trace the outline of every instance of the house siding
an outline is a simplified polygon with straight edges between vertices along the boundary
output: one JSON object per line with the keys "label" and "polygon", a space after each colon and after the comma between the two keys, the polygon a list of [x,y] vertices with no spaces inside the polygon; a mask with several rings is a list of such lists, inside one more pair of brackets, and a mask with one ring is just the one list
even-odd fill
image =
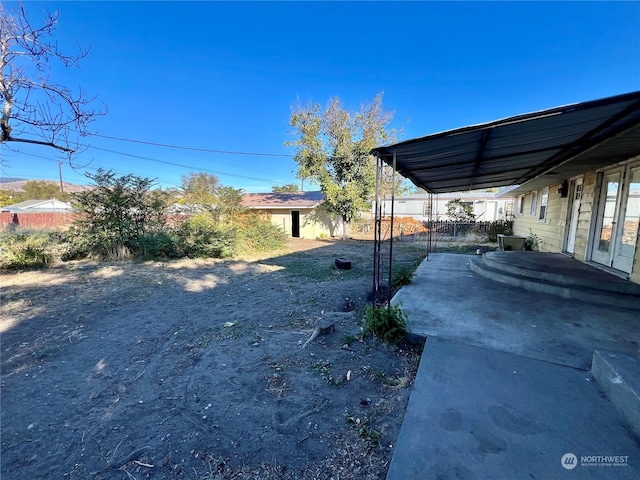
{"label": "house siding", "polygon": [[316,209],[304,208],[286,210],[280,209],[261,209],[261,211],[269,215],[273,224],[280,228],[286,234],[292,236],[292,211],[296,211],[300,212],[300,238],[313,239],[325,236],[331,237],[336,236],[341,232],[338,228],[336,220],[332,220],[323,207],[317,207]]}
{"label": "house siding", "polygon": [[633,282],[640,284],[640,249],[636,244],[636,250],[634,259],[634,263],[632,273],[630,276],[630,280]]}
{"label": "house siding", "polygon": [[546,216],[544,221],[538,219],[541,205],[542,190],[537,191],[537,203],[535,211],[531,214],[531,204],[533,196],[531,192],[527,193],[524,200],[524,214],[516,217],[513,229],[514,235],[527,236],[533,232],[539,237],[539,243],[538,247],[540,251],[549,252],[560,251],[562,248],[564,228],[564,219],[566,218],[567,198],[562,199],[557,191],[560,185],[554,185],[549,187]]}
{"label": "house siding", "polygon": [[[453,200],[460,200],[471,204],[473,213],[477,221],[494,221],[507,219],[507,211],[512,211],[515,207],[515,199],[511,197],[498,197],[496,193],[482,192],[457,192],[459,193],[434,195],[430,216],[427,211],[430,204],[428,195],[418,195],[403,197],[395,197],[393,204],[394,217],[411,217],[419,221],[425,222],[430,220],[441,221],[452,220],[447,214],[447,204]],[[391,199],[383,199],[381,209],[384,216],[389,216],[392,210]],[[372,203],[372,219],[375,215],[375,203]]]}
{"label": "house siding", "polygon": [[584,175],[580,208],[576,233],[574,258],[584,261],[587,261],[587,249],[589,242],[589,236],[591,232],[591,221],[592,215],[595,205],[595,188],[597,175],[595,171]]}
{"label": "house siding", "polygon": [[[524,203],[523,214],[515,217],[513,230],[514,235],[526,236],[534,232],[539,238],[539,250],[545,252],[553,252],[558,253],[564,251],[566,235],[568,231],[569,196],[561,198],[559,191],[561,184],[549,185],[549,193],[546,218],[544,222],[538,220],[542,190],[536,190],[537,203],[534,215],[530,213],[533,192],[524,193]],[[598,175],[597,171],[584,172],[582,187],[573,255],[579,261],[589,261],[595,220],[597,215],[597,203],[599,194],[596,190]],[[630,281],[640,284],[640,249],[638,245],[640,240],[636,240],[636,247],[631,272],[628,277]],[[624,162],[616,166],[627,164],[631,162]],[[635,158],[633,165],[639,159]]]}

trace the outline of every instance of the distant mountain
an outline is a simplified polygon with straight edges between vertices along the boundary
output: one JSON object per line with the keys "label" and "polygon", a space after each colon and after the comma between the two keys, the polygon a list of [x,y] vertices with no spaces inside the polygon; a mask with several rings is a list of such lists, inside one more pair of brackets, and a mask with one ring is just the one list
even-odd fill
{"label": "distant mountain", "polygon": [[16,182],[24,181],[26,180],[21,178],[7,177],[0,177],[0,184]]}
{"label": "distant mountain", "polygon": [[[4,178],[0,185],[0,190],[10,190],[16,192],[23,192],[25,183],[33,180],[16,179],[12,179],[15,181],[6,182]],[[64,192],[68,193],[72,193],[84,191],[90,189],[90,187],[86,186],[63,182],[63,188]],[[55,181],[47,180],[42,180],[44,181],[59,186],[59,182]]]}

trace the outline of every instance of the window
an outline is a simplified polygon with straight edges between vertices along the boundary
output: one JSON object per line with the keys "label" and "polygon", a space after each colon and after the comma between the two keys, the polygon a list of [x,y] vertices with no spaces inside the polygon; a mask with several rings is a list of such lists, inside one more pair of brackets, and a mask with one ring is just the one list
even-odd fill
{"label": "window", "polygon": [[517,214],[520,216],[524,214],[524,196],[519,196],[517,200],[518,210],[517,209]]}
{"label": "window", "polygon": [[514,215],[513,208],[514,210],[514,207],[513,202],[507,202],[505,205],[505,216],[507,220],[513,219]]}
{"label": "window", "polygon": [[540,201],[540,209],[538,219],[540,222],[544,222],[546,219],[547,206],[549,193],[549,189],[547,186],[542,192],[541,198]]}
{"label": "window", "polygon": [[536,214],[537,204],[537,190],[536,192],[532,192],[532,196],[530,208],[530,215],[534,215]]}
{"label": "window", "polygon": [[423,216],[430,217],[432,213],[432,206],[430,202],[424,202],[423,207]]}

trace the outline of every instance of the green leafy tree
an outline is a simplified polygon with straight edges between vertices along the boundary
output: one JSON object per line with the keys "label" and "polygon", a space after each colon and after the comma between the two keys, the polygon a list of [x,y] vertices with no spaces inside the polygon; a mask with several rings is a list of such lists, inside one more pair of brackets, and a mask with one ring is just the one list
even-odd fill
{"label": "green leafy tree", "polygon": [[415,192],[415,187],[407,180],[398,174],[394,174],[392,167],[387,165],[383,165],[381,178],[379,180],[379,185],[380,193],[383,198],[390,198],[393,190],[395,197],[400,197]]}
{"label": "green leafy tree", "polygon": [[67,193],[60,191],[60,186],[55,182],[39,180],[35,180],[33,181],[29,181],[24,184],[24,195],[25,199],[42,200],[54,198],[65,201],[69,199],[70,195]]}
{"label": "green leafy tree", "polygon": [[285,144],[296,148],[295,159],[298,165],[298,177],[303,180],[309,179],[319,185],[325,199],[325,206],[329,212],[341,217],[343,224],[343,237],[347,237],[349,224],[361,212],[369,209],[369,202],[375,190],[375,158],[369,153],[372,148],[388,142],[392,139],[395,133],[387,128],[393,118],[393,113],[384,109],[382,103],[382,94],[378,94],[371,103],[361,106],[357,112],[351,112],[345,109],[338,97],[330,99],[325,109],[318,104],[297,107],[292,113],[290,123],[297,138],[293,141]]}
{"label": "green leafy tree", "polygon": [[214,175],[203,173],[191,173],[187,176],[183,176],[181,188],[183,196],[183,203],[199,205],[210,210],[217,204],[217,191],[220,185],[218,178]]}
{"label": "green leafy tree", "polygon": [[177,203],[182,197],[182,193],[179,189],[174,187],[170,188],[164,188],[158,187],[151,190],[153,195],[157,195],[163,198],[167,202],[167,206],[173,203]]}
{"label": "green leafy tree", "polygon": [[88,253],[109,258],[119,258],[142,254],[142,246],[145,235],[162,230],[164,224],[166,204],[163,196],[151,191],[153,180],[132,175],[118,177],[111,171],[99,170],[94,174],[85,174],[93,181],[94,187],[88,190],[72,194],[80,215],[74,226],[77,237],[85,244]]}
{"label": "green leafy tree", "polygon": [[455,199],[447,202],[447,215],[452,221],[460,223],[475,223],[475,218],[472,206],[467,203],[461,201],[461,199]]}
{"label": "green leafy tree", "polygon": [[286,185],[272,187],[272,192],[275,193],[294,193],[299,191],[299,187],[295,184],[284,184]]}
{"label": "green leafy tree", "polygon": [[2,207],[21,202],[21,201],[25,200],[24,196],[24,192],[18,192],[7,190],[0,190],[0,207]]}
{"label": "green leafy tree", "polygon": [[247,211],[242,202],[244,194],[244,190],[226,186],[222,186],[218,188],[216,193],[218,206],[217,211],[220,219],[224,221],[231,222],[239,215]]}

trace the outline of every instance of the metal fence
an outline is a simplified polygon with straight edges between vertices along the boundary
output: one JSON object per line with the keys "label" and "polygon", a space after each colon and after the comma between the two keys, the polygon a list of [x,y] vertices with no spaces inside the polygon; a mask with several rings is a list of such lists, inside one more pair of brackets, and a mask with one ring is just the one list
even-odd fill
{"label": "metal fence", "polygon": [[439,221],[425,222],[426,228],[433,232],[439,237],[448,237],[456,239],[472,236],[484,237],[489,238],[496,233],[501,233],[508,232],[512,227],[513,221],[502,220],[504,221],[464,223],[449,221]]}

